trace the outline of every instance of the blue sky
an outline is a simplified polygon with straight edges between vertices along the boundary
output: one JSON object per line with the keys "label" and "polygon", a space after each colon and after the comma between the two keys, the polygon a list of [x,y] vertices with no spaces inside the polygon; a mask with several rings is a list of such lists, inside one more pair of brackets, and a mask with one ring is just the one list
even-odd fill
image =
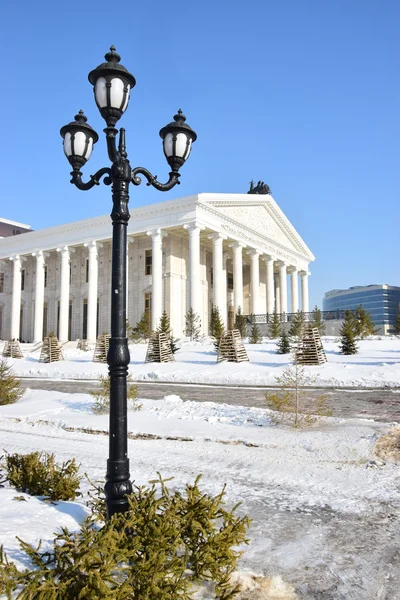
{"label": "blue sky", "polygon": [[[183,167],[180,187],[164,194],[143,185],[131,190],[131,206],[143,205],[200,192],[245,193],[251,179],[268,182],[275,199],[317,258],[310,268],[310,303],[321,305],[325,290],[372,283],[400,284],[398,276],[399,231],[400,47],[399,37],[400,7],[399,1],[345,0],[247,0],[201,0],[183,3],[156,1],[129,2],[83,1],[79,3],[18,0],[5,3],[1,10],[0,37],[3,82],[0,103],[2,118],[0,157],[2,169],[0,216],[28,223],[36,229],[107,213],[111,210],[110,189],[102,186],[84,194],[69,184],[69,166],[63,154],[59,130],[82,107],[91,125],[101,134],[104,124],[96,107],[86,74],[100,63],[111,44],[115,44],[124,64],[138,80],[121,123],[127,129],[128,156],[134,166],[145,166],[164,180],[168,172],[158,133],[180,106],[198,135],[189,162]],[[108,164],[102,137],[85,169],[85,176]]]}

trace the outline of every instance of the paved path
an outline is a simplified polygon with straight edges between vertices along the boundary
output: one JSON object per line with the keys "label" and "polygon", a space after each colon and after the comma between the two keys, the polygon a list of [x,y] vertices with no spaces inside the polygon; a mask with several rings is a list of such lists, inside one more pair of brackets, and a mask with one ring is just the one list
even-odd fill
{"label": "paved path", "polygon": [[[371,390],[320,389],[318,390],[307,390],[307,396],[311,398],[326,393],[328,397],[328,403],[335,417],[362,417],[384,422],[400,421],[400,392],[393,390],[375,389]],[[179,395],[182,399],[202,402],[209,401],[237,405],[259,407],[265,407],[264,395],[267,388],[262,388],[219,386],[184,384],[142,382],[138,384],[138,397],[156,400],[172,394]],[[97,381],[65,381],[29,379],[22,379],[22,385],[26,388],[60,391],[70,393],[88,393],[98,386]]]}

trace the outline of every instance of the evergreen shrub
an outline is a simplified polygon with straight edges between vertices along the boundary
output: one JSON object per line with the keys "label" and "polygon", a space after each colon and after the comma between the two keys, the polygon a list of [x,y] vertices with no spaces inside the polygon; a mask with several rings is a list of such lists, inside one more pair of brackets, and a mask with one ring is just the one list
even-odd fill
{"label": "evergreen shrub", "polygon": [[229,600],[239,591],[239,586],[230,580],[242,552],[237,547],[247,542],[246,533],[250,522],[248,517],[235,516],[236,506],[230,511],[224,508],[224,489],[215,498],[199,490],[198,477],[193,485],[186,485],[185,493],[169,490],[160,476],[151,486],[136,487],[129,497],[129,512],[114,515],[109,521],[99,523],[98,505],[94,506],[94,513],[85,520],[78,531],[73,533],[66,528],[55,534],[53,550],[44,552],[19,539],[21,549],[31,561],[33,568],[20,571],[4,552],[0,552],[0,591],[10,596],[17,589],[21,600],[41,599],[46,600],[108,599],[131,600],[189,600],[194,597],[196,584],[208,581],[214,584],[216,599]]}
{"label": "evergreen shrub", "polygon": [[80,484],[81,478],[78,474],[79,466],[74,459],[66,461],[60,465],[56,463],[54,454],[35,452],[24,455],[18,454],[6,454],[4,467],[6,470],[6,475],[8,482],[18,490],[31,495],[44,496],[52,501],[65,500],[72,500],[81,495],[78,491]]}
{"label": "evergreen shrub", "polygon": [[0,359],[0,406],[15,403],[24,395],[24,391],[16,377],[14,376],[12,368],[5,359]]}
{"label": "evergreen shrub", "polygon": [[197,341],[200,339],[201,329],[201,323],[200,316],[191,308],[185,313],[185,328],[184,332],[187,337],[190,337],[191,341]]}
{"label": "evergreen shrub", "polygon": [[[109,412],[110,408],[110,376],[100,376],[100,388],[89,393],[95,400],[92,411],[96,414],[104,414]],[[132,410],[141,410],[142,405],[136,402],[138,393],[137,386],[131,383],[128,377],[127,388],[127,392],[128,408]]]}
{"label": "evergreen shrub", "polygon": [[291,345],[290,338],[288,334],[284,328],[283,327],[281,334],[277,343],[277,353],[280,354],[289,354],[291,351]]}

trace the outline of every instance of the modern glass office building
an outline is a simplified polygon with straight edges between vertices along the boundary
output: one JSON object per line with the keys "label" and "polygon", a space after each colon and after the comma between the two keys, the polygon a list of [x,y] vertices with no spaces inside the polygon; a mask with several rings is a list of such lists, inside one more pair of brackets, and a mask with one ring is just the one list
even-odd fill
{"label": "modern glass office building", "polygon": [[332,290],[324,294],[323,303],[323,311],[345,310],[347,309],[354,310],[361,304],[365,310],[371,313],[372,318],[380,334],[389,334],[394,333],[394,326],[396,321],[400,303],[400,287],[384,285],[355,286],[345,290]]}

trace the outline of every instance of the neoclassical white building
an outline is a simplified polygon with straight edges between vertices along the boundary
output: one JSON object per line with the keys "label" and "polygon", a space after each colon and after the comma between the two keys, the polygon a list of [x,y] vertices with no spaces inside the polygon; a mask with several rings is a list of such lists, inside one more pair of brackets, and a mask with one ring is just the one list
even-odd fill
{"label": "neoclassical white building", "polygon": [[[164,310],[169,314],[174,335],[180,337],[185,327],[184,315],[190,306],[200,315],[203,333],[207,334],[211,306],[218,306],[227,327],[232,325],[235,311],[241,306],[244,314],[288,313],[300,310],[309,312],[308,293],[309,263],[314,260],[313,254],[270,195],[205,193],[138,208],[132,208],[128,231],[127,274],[127,312],[129,323],[135,325],[145,310],[151,312],[151,326],[155,329]],[[108,215],[0,239],[0,338],[39,342],[52,329],[61,341],[83,338],[94,341],[97,334],[110,331],[111,236],[112,232],[111,220]]]}

